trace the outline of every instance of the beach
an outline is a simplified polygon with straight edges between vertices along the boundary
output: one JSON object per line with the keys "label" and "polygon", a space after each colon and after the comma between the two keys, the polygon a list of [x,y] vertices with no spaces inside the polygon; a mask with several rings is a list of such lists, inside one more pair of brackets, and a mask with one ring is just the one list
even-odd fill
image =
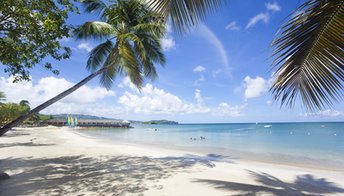
{"label": "beach", "polygon": [[215,152],[202,153],[175,148],[124,142],[112,143],[66,128],[46,127],[39,128],[18,128],[9,132],[5,136],[0,138],[0,172],[4,172],[9,175],[10,179],[0,180],[0,195],[213,195],[344,195],[344,171],[339,169],[307,167],[307,165],[302,165],[279,164],[270,161],[254,160],[249,159],[244,156],[236,156],[225,155]]}

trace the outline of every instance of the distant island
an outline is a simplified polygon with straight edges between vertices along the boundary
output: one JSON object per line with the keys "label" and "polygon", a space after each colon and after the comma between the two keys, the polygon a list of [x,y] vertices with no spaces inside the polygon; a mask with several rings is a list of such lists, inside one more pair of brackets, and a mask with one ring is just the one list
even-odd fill
{"label": "distant island", "polygon": [[79,119],[85,119],[92,120],[90,119],[103,120],[123,120],[121,119],[117,119],[102,117],[90,115],[78,114],[55,114],[51,115],[53,119],[66,119],[67,116],[71,116],[70,115]]}
{"label": "distant island", "polygon": [[142,123],[144,124],[177,124],[179,123],[175,121],[163,120],[149,120],[151,121],[146,121]]}

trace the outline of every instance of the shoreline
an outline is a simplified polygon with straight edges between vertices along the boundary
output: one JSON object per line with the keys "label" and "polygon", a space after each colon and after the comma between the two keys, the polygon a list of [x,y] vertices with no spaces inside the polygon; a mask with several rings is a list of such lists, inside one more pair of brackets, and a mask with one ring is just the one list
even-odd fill
{"label": "shoreline", "polygon": [[101,137],[97,137],[83,133],[82,134],[83,129],[77,129],[73,132],[83,137],[87,137],[92,138],[96,140],[100,140],[106,143],[116,145],[116,144],[127,145],[131,145],[144,148],[151,147],[170,150],[176,150],[184,152],[194,153],[201,154],[210,154],[214,153],[219,154],[225,156],[230,156],[235,157],[243,161],[253,161],[257,162],[275,164],[295,167],[308,168],[327,170],[330,168],[331,171],[335,170],[344,174],[344,162],[338,160],[322,159],[317,159],[312,157],[308,157],[299,155],[294,155],[278,153],[268,153],[256,152],[242,151],[234,149],[221,148],[215,147],[208,147],[186,146],[157,143],[151,143],[139,141],[131,140],[122,140],[114,138],[109,139]]}
{"label": "shoreline", "polygon": [[326,170],[317,168],[303,167],[256,161],[230,155],[225,155],[218,153],[187,151],[180,149],[161,148],[161,146],[124,143],[119,142],[115,144],[74,131],[61,128],[45,127],[43,128],[19,128],[0,138],[0,172],[5,172],[11,176],[9,180],[0,181],[0,193],[5,195],[50,194],[56,193],[66,195],[84,194],[89,195],[97,194],[134,195],[209,195],[248,194],[285,194],[290,195],[304,194],[335,195],[340,193],[344,195],[344,172],[330,168]]}

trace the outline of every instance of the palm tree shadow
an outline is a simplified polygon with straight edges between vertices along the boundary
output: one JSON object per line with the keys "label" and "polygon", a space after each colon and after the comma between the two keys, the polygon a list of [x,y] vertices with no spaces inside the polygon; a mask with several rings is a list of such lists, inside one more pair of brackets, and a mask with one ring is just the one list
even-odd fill
{"label": "palm tree shadow", "polygon": [[26,136],[31,134],[27,133],[26,133],[22,131],[15,130],[8,132],[1,137],[7,138],[6,137],[8,138],[20,136]]}
{"label": "palm tree shadow", "polygon": [[159,158],[160,160],[173,161],[177,161],[181,163],[186,167],[194,165],[196,163],[203,165],[210,168],[216,167],[216,166],[215,162],[219,162],[234,163],[234,159],[238,159],[237,158],[229,156],[227,156],[216,154],[208,154],[205,156],[200,156],[191,154],[187,154],[181,157],[170,157],[172,156],[167,157]]}
{"label": "palm tree shadow", "polygon": [[296,176],[295,180],[291,183],[283,181],[269,174],[265,173],[259,173],[251,171],[248,171],[251,175],[260,185],[234,182],[225,181],[208,179],[195,179],[194,182],[200,183],[204,183],[212,186],[217,189],[232,191],[238,192],[238,195],[259,195],[263,193],[268,194],[279,195],[283,196],[296,195],[307,195],[318,196],[322,195],[340,193],[344,193],[344,189],[333,183],[324,178],[316,178],[312,175],[309,174]]}
{"label": "palm tree shadow", "polygon": [[[204,165],[210,167],[212,160],[205,161],[208,157],[186,155],[179,157],[172,157],[154,158],[142,156],[102,156],[98,157],[72,156],[67,156],[56,158],[11,158],[0,161],[0,168],[4,171],[11,171],[21,169],[22,171],[12,175],[10,179],[0,181],[0,195],[30,195],[34,194],[45,195],[73,195],[87,193],[85,194],[93,193],[99,195],[118,195],[137,194],[154,187],[148,184],[156,184],[161,180],[169,177],[177,172],[188,172],[188,169],[197,164]],[[189,161],[190,156],[194,158]]]}
{"label": "palm tree shadow", "polygon": [[0,148],[14,147],[17,146],[34,147],[41,146],[51,146],[56,144],[45,144],[41,143],[27,142],[18,142],[16,143],[4,143],[0,144]]}

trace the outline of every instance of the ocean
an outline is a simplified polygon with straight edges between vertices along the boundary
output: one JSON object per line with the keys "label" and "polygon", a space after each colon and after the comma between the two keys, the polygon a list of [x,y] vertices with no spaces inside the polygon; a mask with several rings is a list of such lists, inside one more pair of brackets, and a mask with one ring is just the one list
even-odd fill
{"label": "ocean", "polygon": [[222,124],[192,124],[158,125],[132,124],[133,128],[128,129],[112,128],[101,128],[80,130],[81,133],[106,140],[110,142],[126,142],[153,145],[164,147],[198,150],[218,154],[233,154],[239,156],[245,154],[250,156],[263,157],[270,159],[280,158],[282,160],[299,160],[299,162],[319,163],[324,164],[335,163],[335,165],[344,165],[344,122],[308,122],[306,123],[244,123]]}

